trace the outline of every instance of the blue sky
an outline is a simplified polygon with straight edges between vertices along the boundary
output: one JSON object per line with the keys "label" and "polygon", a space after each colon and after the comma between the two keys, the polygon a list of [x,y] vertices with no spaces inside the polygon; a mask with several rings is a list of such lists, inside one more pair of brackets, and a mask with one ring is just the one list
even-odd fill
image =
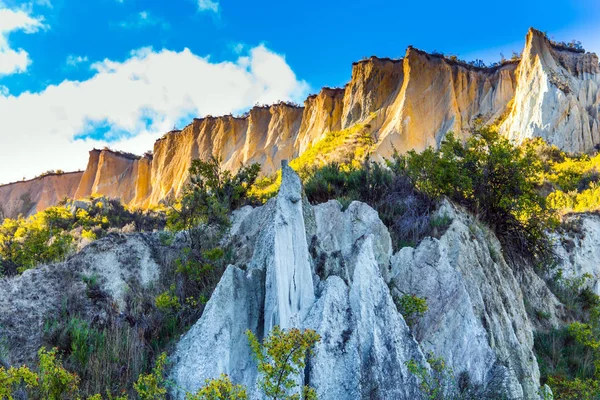
{"label": "blue sky", "polygon": [[564,1],[525,1],[518,4],[476,1],[448,2],[430,2],[307,0],[301,2],[279,1],[186,0],[0,0],[0,183],[33,176],[48,169],[70,170],[85,167],[87,150],[107,144],[137,153],[150,149],[154,140],[175,125],[184,126],[192,117],[242,111],[254,104],[286,100],[302,101],[308,93],[318,91],[321,86],[341,86],[349,80],[352,62],[370,55],[401,57],[408,45],[455,54],[466,59],[482,58],[489,63],[521,49],[527,29],[532,25],[558,40],[580,39],[588,50],[600,51],[600,3],[596,0]]}

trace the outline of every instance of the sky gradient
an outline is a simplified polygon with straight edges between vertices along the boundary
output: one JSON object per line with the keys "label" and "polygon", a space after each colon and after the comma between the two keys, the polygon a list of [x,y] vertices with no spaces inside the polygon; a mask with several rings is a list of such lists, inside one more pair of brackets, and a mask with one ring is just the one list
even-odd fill
{"label": "sky gradient", "polygon": [[469,60],[479,58],[491,63],[522,49],[525,35],[530,26],[547,32],[552,39],[568,41],[578,38],[589,51],[600,51],[600,2],[593,0],[569,1],[529,1],[520,3],[518,7],[478,1],[448,2],[410,2],[372,0],[368,1],[306,0],[302,2],[207,0],[30,0],[26,1],[0,0],[0,183],[30,178],[48,169],[74,170],[85,167],[89,149],[106,145],[140,154],[152,148],[153,141],[174,126],[183,127],[194,117],[242,112],[254,104],[290,100],[301,103],[307,94],[318,91],[321,86],[341,86],[349,80],[352,62],[367,56],[401,57],[409,44],[427,51],[439,51]]}

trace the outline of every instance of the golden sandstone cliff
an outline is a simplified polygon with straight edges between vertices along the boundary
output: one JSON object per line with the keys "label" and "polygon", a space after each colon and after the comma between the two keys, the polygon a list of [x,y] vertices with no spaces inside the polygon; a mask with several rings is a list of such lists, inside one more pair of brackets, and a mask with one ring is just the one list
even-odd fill
{"label": "golden sandstone cliff", "polygon": [[72,172],[70,173],[50,174],[35,178],[31,180],[18,182],[0,186],[0,221],[5,217],[15,217],[20,214],[27,215],[33,214],[39,211],[56,204],[66,197],[73,197],[84,172]]}
{"label": "golden sandstone cliff", "polygon": [[543,33],[532,29],[528,32],[521,60],[481,68],[409,47],[404,58],[396,60],[372,57],[353,64],[351,81],[343,88],[323,88],[318,94],[309,96],[302,107],[285,103],[254,107],[243,117],[225,116],[196,119],[182,130],[169,132],[155,143],[152,156],[137,157],[108,150],[92,150],[87,168],[76,185],[76,175],[50,178],[46,184],[24,182],[0,187],[0,202],[8,216],[14,216],[14,204],[26,191],[38,210],[65,196],[80,198],[96,193],[117,198],[130,205],[145,207],[180,193],[187,179],[187,171],[193,158],[221,157],[225,167],[234,170],[241,165],[256,162],[261,164],[265,175],[278,170],[281,160],[297,157],[321,139],[328,132],[347,128],[366,121],[375,140],[375,156],[388,157],[393,151],[422,150],[429,146],[437,146],[449,130],[465,137],[476,119],[499,125],[501,132],[517,141],[538,136],[568,151],[591,152],[600,142],[600,69],[596,54],[560,48],[550,43]]}

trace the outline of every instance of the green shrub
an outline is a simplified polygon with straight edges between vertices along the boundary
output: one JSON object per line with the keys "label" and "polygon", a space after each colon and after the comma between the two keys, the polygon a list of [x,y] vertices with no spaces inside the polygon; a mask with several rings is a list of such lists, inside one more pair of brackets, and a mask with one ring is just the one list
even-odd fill
{"label": "green shrub", "polygon": [[389,229],[395,249],[408,245],[416,245],[424,237],[432,233],[432,226],[430,222],[430,217],[435,205],[427,196],[416,190],[414,186],[408,179],[406,175],[386,166],[366,160],[360,167],[345,166],[338,164],[329,164],[311,171],[307,175],[305,183],[305,193],[311,203],[320,203],[333,199],[338,199],[345,208],[354,200],[365,202],[378,211],[379,216],[383,222]]}
{"label": "green shrub", "polygon": [[[184,189],[183,194],[170,209],[167,222],[169,229],[176,231],[183,231],[187,232],[193,248],[197,246],[199,238],[197,234],[198,229],[215,229],[221,232],[229,226],[229,213],[249,201],[248,195],[250,188],[256,180],[260,171],[260,167],[257,163],[247,167],[241,167],[235,175],[221,168],[221,161],[217,158],[212,158],[208,161],[193,160],[189,172],[189,182]],[[201,224],[204,228],[198,228]]]}
{"label": "green shrub", "polygon": [[93,199],[87,199],[88,209],[79,208],[73,213],[66,205],[51,207],[27,218],[5,219],[0,226],[0,264],[5,274],[13,275],[34,267],[41,263],[47,263],[64,260],[75,248],[75,241],[77,237],[72,232],[77,228],[81,229],[81,237],[90,240],[94,240],[105,235],[109,228],[122,228],[126,225],[134,223],[137,230],[151,230],[164,227],[164,219],[161,213],[150,210],[146,212],[128,209],[116,200],[106,200],[106,207],[104,202],[98,201],[94,203]]}
{"label": "green shrub", "polygon": [[180,307],[180,303],[179,299],[175,294],[175,285],[173,284],[168,291],[162,293],[157,296],[155,301],[156,307],[160,310],[167,312],[177,311]]}
{"label": "green shrub", "polygon": [[90,357],[94,352],[103,351],[105,339],[104,333],[90,327],[90,324],[86,321],[78,318],[74,318],[70,320],[66,329],[71,341],[71,358],[85,368]]}
{"label": "green shrub", "polygon": [[25,385],[26,389],[31,390],[38,387],[38,375],[25,366],[22,366],[18,368],[11,367],[7,369],[0,365],[0,399],[10,400],[14,400],[13,395],[16,390],[22,385]]}
{"label": "green shrub", "polygon": [[154,368],[150,374],[141,375],[138,380],[134,385],[134,387],[140,399],[141,400],[162,400],[166,399],[167,389],[164,387],[165,383],[165,370],[167,359],[166,353],[162,353],[157,359]]}
{"label": "green shrub", "polygon": [[41,398],[51,400],[60,400],[65,396],[73,398],[78,393],[79,377],[69,372],[63,367],[60,359],[57,355],[57,349],[46,351],[43,347],[38,351],[39,364],[38,362],[39,374],[39,390]]}
{"label": "green shrub", "polygon": [[416,323],[418,319],[422,317],[428,310],[427,299],[418,297],[414,294],[407,294],[395,299],[396,305],[398,310],[403,316],[408,326],[412,327]]}
{"label": "green shrub", "polygon": [[420,154],[413,151],[401,156],[396,154],[394,158],[394,168],[406,174],[417,189],[434,199],[446,196],[455,202],[466,207],[496,232],[506,248],[526,257],[546,263],[553,258],[553,249],[545,231],[554,227],[557,222],[553,212],[547,205],[545,199],[538,191],[544,166],[537,153],[535,144],[528,142],[520,146],[514,144],[496,131],[489,128],[479,128],[463,143],[456,139],[452,134],[448,134],[442,143],[439,150],[427,149]]}
{"label": "green shrub", "polygon": [[[297,394],[288,394],[298,388],[295,379],[305,366],[305,357],[311,352],[314,345],[320,340],[320,336],[315,332],[309,329],[302,331],[295,328],[285,331],[276,325],[269,335],[261,344],[251,331],[246,332],[253,352],[258,362],[258,370],[261,375],[259,386],[265,396],[274,400],[298,399]],[[316,393],[313,388],[304,385],[301,398],[308,400],[316,399]]]}
{"label": "green shrub", "polygon": [[217,379],[207,380],[204,386],[194,394],[187,393],[186,400],[244,400],[248,398],[245,387],[233,384],[227,375],[223,374]]}
{"label": "green shrub", "polygon": [[572,380],[567,379],[561,376],[552,376],[548,378],[548,384],[551,388],[555,399],[566,400],[597,400],[600,396],[600,382],[595,379],[584,379],[576,378]]}
{"label": "green shrub", "polygon": [[444,358],[436,358],[430,351],[426,358],[431,369],[429,370],[423,365],[412,359],[406,362],[407,370],[412,374],[419,379],[419,388],[426,398],[432,400],[441,400],[447,398],[455,398],[451,395],[447,396],[447,393],[452,390],[455,383],[452,369],[447,366]]}

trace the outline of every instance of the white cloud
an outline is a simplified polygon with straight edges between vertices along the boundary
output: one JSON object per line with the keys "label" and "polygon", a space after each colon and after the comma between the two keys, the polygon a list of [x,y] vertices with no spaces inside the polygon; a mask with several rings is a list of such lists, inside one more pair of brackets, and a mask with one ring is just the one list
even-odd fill
{"label": "white cloud", "polygon": [[218,14],[220,6],[218,1],[216,0],[198,0],[198,7],[199,11],[210,11]]}
{"label": "white cloud", "polygon": [[71,54],[67,56],[66,62],[67,66],[74,67],[78,66],[80,64],[87,63],[88,61],[88,57],[86,56],[76,56],[72,54]]}
{"label": "white cloud", "polygon": [[122,137],[109,146],[139,154],[151,148],[155,140],[182,120],[188,121],[192,116],[217,115],[243,110],[257,103],[270,103],[280,100],[302,100],[308,91],[308,85],[297,78],[283,57],[260,45],[232,62],[211,63],[209,59],[196,56],[187,49],[180,52],[164,50],[157,52],[147,49],[134,52],[124,63],[107,60],[94,64],[95,75],[87,81],[64,81],[57,85],[53,85],[38,93],[27,92],[15,96],[0,93],[0,183],[17,180],[24,176],[30,177],[49,169],[73,170],[86,167],[88,150],[107,144],[102,140],[76,139],[100,126],[108,129],[107,137]]}
{"label": "white cloud", "polygon": [[24,49],[15,49],[11,47],[8,39],[11,32],[20,31],[30,34],[46,28],[41,17],[33,17],[26,9],[11,9],[3,7],[0,2],[0,76],[24,72],[26,71],[31,62],[29,55]]}
{"label": "white cloud", "polygon": [[170,24],[165,21],[161,18],[155,16],[148,11],[141,11],[130,18],[129,20],[120,22],[119,26],[126,29],[139,29],[147,27],[155,26],[159,26],[164,29],[170,29]]}

